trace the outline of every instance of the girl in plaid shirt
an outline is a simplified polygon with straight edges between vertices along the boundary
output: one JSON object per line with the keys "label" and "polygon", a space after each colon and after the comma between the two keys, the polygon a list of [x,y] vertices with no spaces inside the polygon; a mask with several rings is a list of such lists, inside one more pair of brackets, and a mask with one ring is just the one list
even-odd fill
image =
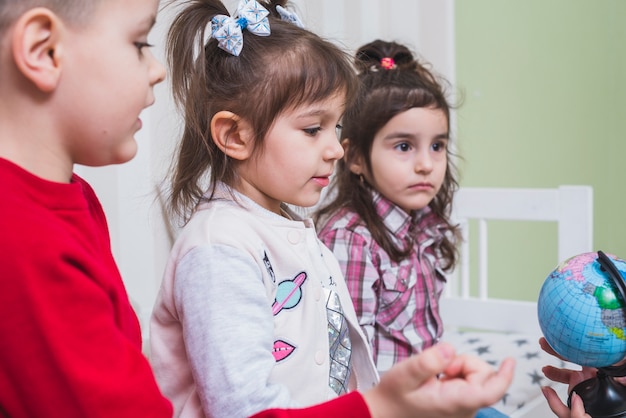
{"label": "girl in plaid shirt", "polygon": [[386,372],[394,363],[436,343],[442,334],[443,328],[438,307],[438,301],[445,281],[443,272],[453,267],[456,259],[457,228],[450,223],[449,216],[454,191],[458,188],[448,148],[450,107],[441,84],[433,74],[415,60],[412,53],[403,45],[378,40],[359,48],[355,61],[363,87],[354,106],[347,109],[343,120],[342,143],[346,152],[343,160],[338,163],[333,199],[317,213],[323,224],[319,236],[340,261],[360,322],[370,342],[379,372]]}
{"label": "girl in plaid shirt", "polygon": [[[409,49],[397,43],[377,40],[363,46],[357,51],[355,61],[362,87],[353,105],[348,107],[344,115],[341,141],[346,154],[338,163],[335,180],[330,195],[334,197],[318,211],[319,237],[334,253],[344,274],[361,326],[369,341],[377,368],[380,373],[385,373],[396,363],[437,343],[443,331],[438,302],[445,282],[444,271],[451,269],[457,260],[456,247],[460,232],[449,218],[453,195],[458,186],[453,165],[450,160],[449,139],[450,107],[441,80],[416,60]],[[491,410],[480,412],[485,416],[489,413],[500,414]]]}

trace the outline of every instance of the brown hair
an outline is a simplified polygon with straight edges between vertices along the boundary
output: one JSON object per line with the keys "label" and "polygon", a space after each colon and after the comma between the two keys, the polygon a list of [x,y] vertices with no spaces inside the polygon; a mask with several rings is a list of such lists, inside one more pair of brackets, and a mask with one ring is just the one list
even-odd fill
{"label": "brown hair", "polygon": [[218,111],[228,110],[247,120],[255,131],[254,146],[258,150],[275,119],[281,112],[299,105],[323,100],[339,92],[345,92],[349,102],[356,89],[357,81],[349,57],[336,46],[307,30],[280,19],[275,6],[285,7],[286,1],[259,1],[270,13],[269,19],[271,34],[265,37],[257,36],[243,29],[243,49],[238,57],[218,48],[216,40],[211,38],[204,44],[205,32],[211,30],[211,19],[218,14],[230,14],[220,0],[190,0],[175,19],[168,35],[167,51],[174,98],[184,115],[184,128],[173,169],[168,212],[186,222],[208,186],[210,200],[218,181],[232,186],[237,176],[231,160],[213,143],[210,130],[210,121]]}
{"label": "brown hair", "polygon": [[[371,150],[375,135],[394,116],[414,107],[427,107],[440,109],[445,113],[449,132],[450,108],[444,89],[445,80],[437,77],[423,65],[418,63],[409,49],[399,43],[377,40],[359,48],[355,57],[355,65],[359,71],[360,89],[353,106],[347,108],[343,120],[342,139],[349,138],[350,145],[346,154],[338,163],[331,194],[333,199],[316,213],[316,220],[322,219],[344,207],[350,208],[359,214],[376,241],[394,261],[401,261],[412,249],[403,250],[395,246],[382,220],[378,215],[371,197],[370,186],[349,169],[351,163],[361,159],[371,174]],[[449,270],[455,265],[457,258],[456,244],[459,234],[457,226],[451,224],[449,219],[454,192],[459,188],[448,148],[447,167],[442,187],[428,206],[447,225],[443,239],[435,248],[441,257],[444,270]]]}
{"label": "brown hair", "polygon": [[0,35],[20,16],[28,10],[37,7],[44,7],[49,9],[60,17],[64,19],[69,23],[79,24],[84,22],[85,20],[99,4],[103,0],[0,0]]}

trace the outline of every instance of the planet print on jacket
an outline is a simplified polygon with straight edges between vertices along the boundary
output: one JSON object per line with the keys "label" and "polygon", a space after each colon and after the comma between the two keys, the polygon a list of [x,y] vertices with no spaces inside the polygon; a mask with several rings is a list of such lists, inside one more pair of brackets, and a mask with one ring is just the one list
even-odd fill
{"label": "planet print on jacket", "polygon": [[[275,300],[272,306],[272,312],[274,316],[278,315],[283,309],[291,309],[298,305],[302,298],[302,286],[308,275],[304,272],[300,272],[292,279],[285,280],[278,284]],[[284,360],[292,354],[296,347],[281,339],[274,341],[273,352],[273,356],[277,362]]]}

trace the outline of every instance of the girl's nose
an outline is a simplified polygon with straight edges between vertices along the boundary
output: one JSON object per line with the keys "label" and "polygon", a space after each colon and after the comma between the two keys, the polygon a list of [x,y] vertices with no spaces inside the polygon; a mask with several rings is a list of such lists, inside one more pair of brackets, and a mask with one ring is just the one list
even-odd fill
{"label": "girl's nose", "polygon": [[336,135],[332,134],[334,135],[329,135],[329,139],[330,143],[327,148],[326,155],[326,159],[331,160],[338,160],[342,158],[344,154],[344,150],[340,143],[337,139]]}
{"label": "girl's nose", "polygon": [[166,74],[166,70],[163,64],[150,52],[150,59],[151,59],[149,71],[150,82],[152,86],[153,86],[165,80]]}
{"label": "girl's nose", "polygon": [[428,172],[432,171],[433,165],[432,157],[428,151],[424,151],[417,154],[415,164],[415,171],[419,173],[420,172]]}

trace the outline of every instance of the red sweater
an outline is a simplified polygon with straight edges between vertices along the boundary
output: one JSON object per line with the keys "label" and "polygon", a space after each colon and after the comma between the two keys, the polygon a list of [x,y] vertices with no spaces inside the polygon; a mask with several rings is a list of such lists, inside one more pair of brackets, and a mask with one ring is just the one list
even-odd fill
{"label": "red sweater", "polygon": [[321,418],[319,417],[330,418],[338,417],[347,418],[369,418],[370,414],[366,404],[360,393],[355,391],[319,405],[303,409],[299,409],[281,410],[277,409],[264,411],[253,416],[252,418]]}
{"label": "red sweater", "polygon": [[[0,416],[62,418],[80,417],[149,418],[172,417],[172,407],[159,391],[148,362],[141,352],[141,335],[138,320],[131,306],[120,275],[111,253],[108,229],[102,208],[91,187],[76,175],[70,184],[53,183],[37,177],[0,157],[0,310]],[[270,410],[259,413],[254,418],[370,417],[367,407],[360,393],[354,392],[324,404],[301,410]]]}
{"label": "red sweater", "polygon": [[70,184],[53,183],[34,176],[8,161],[0,159],[0,306],[2,310],[0,327],[0,416],[21,417],[117,417],[172,417],[172,405],[160,394],[148,362],[141,352],[141,336],[138,320],[131,306],[118,270],[111,254],[108,230],[103,211],[91,187],[76,175]]}

